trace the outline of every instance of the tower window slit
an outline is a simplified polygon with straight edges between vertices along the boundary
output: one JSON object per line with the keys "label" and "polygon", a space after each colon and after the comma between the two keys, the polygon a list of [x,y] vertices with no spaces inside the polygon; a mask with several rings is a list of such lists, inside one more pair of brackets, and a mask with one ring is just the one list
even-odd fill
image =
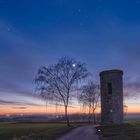
{"label": "tower window slit", "polygon": [[108,87],[108,94],[112,95],[112,83],[108,83],[107,85]]}

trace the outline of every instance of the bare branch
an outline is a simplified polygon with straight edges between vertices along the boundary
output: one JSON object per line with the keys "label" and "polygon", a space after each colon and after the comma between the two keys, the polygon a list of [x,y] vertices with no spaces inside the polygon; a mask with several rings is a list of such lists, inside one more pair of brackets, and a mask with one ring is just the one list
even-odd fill
{"label": "bare branch", "polygon": [[[99,99],[100,95],[98,90],[99,90],[98,86],[96,85],[91,81],[89,81],[88,84],[83,86],[81,90],[82,90],[82,91],[78,99],[79,99],[79,101],[83,106],[88,108],[89,112],[89,124],[90,122],[91,116],[91,112],[92,112],[94,113],[93,115],[95,116],[95,111],[98,105],[99,101]],[[94,118],[94,123],[95,121],[95,117]]]}
{"label": "bare branch", "polygon": [[53,100],[57,102],[63,102],[64,104],[65,110],[65,114],[67,121],[68,126],[69,124],[69,122],[67,114],[67,108],[69,103],[70,97],[74,96],[71,94],[77,86],[77,83],[82,80],[86,78],[89,74],[88,70],[86,68],[85,64],[82,63],[70,58],[66,57],[63,57],[57,61],[59,62],[55,64],[47,67],[41,67],[38,71],[36,78],[35,77],[36,88],[40,95],[48,101],[52,101]]}

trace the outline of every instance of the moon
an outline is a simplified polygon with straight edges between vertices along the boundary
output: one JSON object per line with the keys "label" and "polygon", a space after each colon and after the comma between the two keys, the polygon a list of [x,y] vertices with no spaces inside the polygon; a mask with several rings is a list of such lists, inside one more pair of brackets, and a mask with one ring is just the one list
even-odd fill
{"label": "moon", "polygon": [[73,67],[76,67],[76,64],[72,64]]}

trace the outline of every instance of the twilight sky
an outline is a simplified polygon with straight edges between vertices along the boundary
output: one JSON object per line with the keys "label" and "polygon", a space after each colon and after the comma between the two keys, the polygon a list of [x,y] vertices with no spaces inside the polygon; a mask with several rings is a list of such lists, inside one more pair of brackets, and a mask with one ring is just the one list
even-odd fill
{"label": "twilight sky", "polygon": [[129,99],[125,102],[128,106],[130,112],[140,112],[140,55],[140,0],[0,0],[0,106],[1,110],[0,114],[11,113],[19,113],[22,109],[22,113],[37,112],[41,113],[45,112],[44,102],[32,95],[35,87],[33,83],[33,80],[38,68],[43,65],[48,65],[54,63],[62,56],[67,56],[75,58],[75,59],[86,63],[89,69],[93,74],[94,81],[99,82],[99,72],[103,70],[116,68],[124,70],[124,90],[132,95],[133,99]]}

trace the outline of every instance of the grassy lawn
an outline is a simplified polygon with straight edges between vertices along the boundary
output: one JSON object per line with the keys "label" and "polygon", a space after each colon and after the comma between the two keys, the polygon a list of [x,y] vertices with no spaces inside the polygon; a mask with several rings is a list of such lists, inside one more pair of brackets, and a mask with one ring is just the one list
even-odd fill
{"label": "grassy lawn", "polygon": [[[97,130],[98,132],[101,137],[102,140],[140,140],[140,121],[138,122],[131,122],[121,125],[104,126],[101,126],[97,127]],[[101,130],[100,133],[98,130]]]}
{"label": "grassy lawn", "polygon": [[22,136],[27,136],[31,138],[31,140],[53,140],[58,137],[71,130],[72,128],[67,127],[65,124],[43,124],[37,123],[29,124],[19,123],[15,124],[9,123],[0,123],[0,140],[13,140],[13,137],[17,137],[18,138]]}

